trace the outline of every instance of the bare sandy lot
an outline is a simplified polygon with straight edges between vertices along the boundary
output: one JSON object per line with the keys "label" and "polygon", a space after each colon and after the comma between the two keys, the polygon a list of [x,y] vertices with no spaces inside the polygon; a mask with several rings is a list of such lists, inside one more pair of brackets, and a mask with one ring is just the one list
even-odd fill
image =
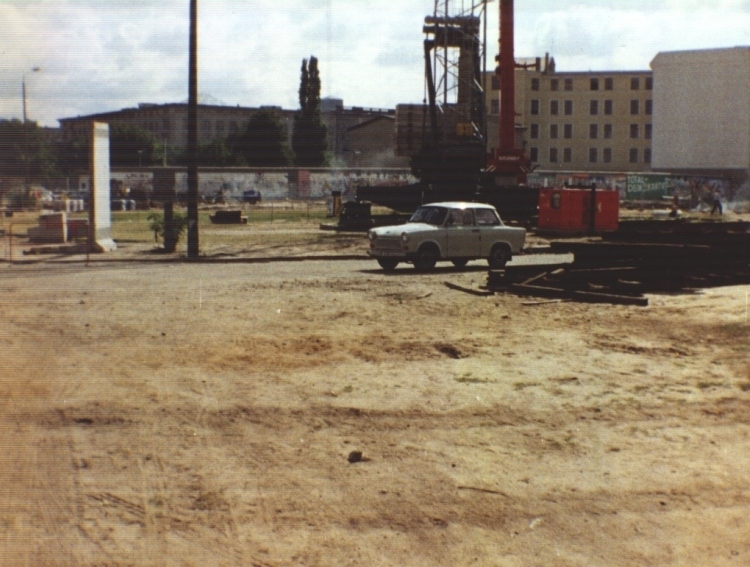
{"label": "bare sandy lot", "polygon": [[[408,267],[386,276],[371,261],[185,263],[128,255],[125,249],[86,267],[81,259],[0,266],[0,564],[9,566],[398,565],[587,566],[750,565],[750,329],[747,286],[711,289],[688,295],[654,295],[646,308],[539,301],[503,294],[482,298],[447,288],[445,282],[478,289],[487,279],[483,262],[419,275]],[[355,238],[337,252],[365,250]]]}

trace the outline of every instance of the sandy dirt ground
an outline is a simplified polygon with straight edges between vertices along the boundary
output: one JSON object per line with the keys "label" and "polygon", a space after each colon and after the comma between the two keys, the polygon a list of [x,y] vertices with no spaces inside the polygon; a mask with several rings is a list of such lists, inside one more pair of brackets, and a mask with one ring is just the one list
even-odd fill
{"label": "sandy dirt ground", "polygon": [[[0,560],[2,566],[213,566],[380,565],[583,566],[750,565],[750,329],[747,286],[710,289],[691,294],[651,295],[648,308],[541,301],[503,293],[481,298],[445,286],[446,282],[478,290],[487,280],[484,262],[419,275],[407,266],[388,276],[369,261],[243,262],[186,263],[129,253],[127,247],[85,266],[82,258],[41,257],[28,264],[0,264]],[[361,235],[336,249],[339,254],[365,251]]]}

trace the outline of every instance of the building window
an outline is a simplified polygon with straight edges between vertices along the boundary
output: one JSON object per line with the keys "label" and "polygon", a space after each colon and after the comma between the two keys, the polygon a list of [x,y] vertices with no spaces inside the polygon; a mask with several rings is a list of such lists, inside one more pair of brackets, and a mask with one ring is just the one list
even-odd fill
{"label": "building window", "polygon": [[598,159],[598,155],[597,148],[589,148],[589,163],[597,163]]}
{"label": "building window", "polygon": [[230,121],[229,126],[229,132],[233,134],[237,133],[238,131],[238,127],[237,122],[233,120],[234,121]]}
{"label": "building window", "polygon": [[499,99],[491,99],[491,107],[490,112],[493,116],[499,114]]}
{"label": "building window", "polygon": [[530,102],[530,114],[533,115],[539,115],[539,100],[533,98]]}
{"label": "building window", "polygon": [[530,138],[533,139],[538,139],[539,137],[539,124],[537,123],[534,123],[530,124]]}
{"label": "building window", "polygon": [[629,151],[629,162],[632,164],[638,163],[638,149],[636,148],[631,148]]}
{"label": "building window", "polygon": [[605,78],[604,81],[604,88],[609,91],[613,90],[613,78],[609,77],[611,78]]}
{"label": "building window", "polygon": [[540,83],[539,78],[532,78],[531,81],[531,90],[534,91],[539,91],[539,89]]}
{"label": "building window", "polygon": [[557,139],[558,137],[558,125],[556,124],[551,124],[550,127],[550,139]]}
{"label": "building window", "polygon": [[644,151],[644,163],[649,164],[651,163],[651,148],[645,148]]}
{"label": "building window", "polygon": [[564,81],[564,90],[567,91],[572,91],[573,89],[573,79],[571,78],[566,78]]}
{"label": "building window", "polygon": [[572,148],[567,147],[563,149],[563,162],[566,163],[571,163],[572,161]]}
{"label": "building window", "polygon": [[644,125],[644,138],[647,139],[652,139],[652,125],[653,124],[649,123]]}
{"label": "building window", "polygon": [[563,131],[563,135],[565,139],[572,139],[573,135],[573,125],[571,124],[564,124]]}
{"label": "building window", "polygon": [[639,77],[631,77],[630,84],[631,91],[632,90],[639,90],[640,88],[640,81]]}
{"label": "building window", "polygon": [[612,161],[612,149],[610,148],[604,148],[602,154],[602,159],[603,163],[611,163]]}
{"label": "building window", "polygon": [[222,134],[224,133],[225,125],[224,121],[220,120],[216,122],[216,129],[217,133]]}
{"label": "building window", "polygon": [[637,124],[631,124],[630,127],[630,138],[633,139],[637,139],[639,136],[639,125]]}
{"label": "building window", "polygon": [[500,80],[498,75],[497,74],[493,74],[491,78],[491,90],[495,90],[496,91],[500,90]]}
{"label": "building window", "polygon": [[552,163],[557,163],[558,161],[558,149],[556,148],[550,148],[549,151],[549,162]]}
{"label": "building window", "polygon": [[559,101],[557,100],[551,100],[550,103],[550,114],[554,116],[558,115],[559,113]]}
{"label": "building window", "polygon": [[653,90],[653,77],[646,77],[645,80],[645,89],[648,90]]}
{"label": "building window", "polygon": [[598,125],[596,124],[590,124],[589,129],[589,138],[592,139],[597,139],[598,137]]}
{"label": "building window", "polygon": [[598,100],[590,100],[590,115],[598,115],[598,110],[599,106],[598,104]]}
{"label": "building window", "polygon": [[565,101],[564,102],[564,114],[569,116],[573,114],[573,101],[571,100],[567,100]]}
{"label": "building window", "polygon": [[633,115],[638,115],[639,113],[639,100],[635,99],[637,100],[631,100],[630,103],[630,114]]}
{"label": "building window", "polygon": [[558,91],[559,89],[559,80],[557,79],[551,79],[550,82],[550,90],[553,91]]}
{"label": "building window", "polygon": [[591,78],[590,81],[590,89],[591,91],[595,91],[599,90],[599,79],[597,78]]}
{"label": "building window", "polygon": [[529,157],[531,162],[538,162],[538,148],[536,147],[531,147]]}
{"label": "building window", "polygon": [[612,115],[613,113],[613,100],[605,100],[604,103],[604,114],[607,115]]}
{"label": "building window", "polygon": [[652,99],[647,99],[644,104],[645,104],[645,108],[644,110],[646,115],[652,115],[653,111],[653,103]]}
{"label": "building window", "polygon": [[211,120],[206,119],[202,121],[201,126],[201,130],[206,133],[210,133],[212,128],[212,125]]}
{"label": "building window", "polygon": [[613,128],[612,124],[604,124],[603,129],[603,137],[606,139],[611,139],[613,135]]}

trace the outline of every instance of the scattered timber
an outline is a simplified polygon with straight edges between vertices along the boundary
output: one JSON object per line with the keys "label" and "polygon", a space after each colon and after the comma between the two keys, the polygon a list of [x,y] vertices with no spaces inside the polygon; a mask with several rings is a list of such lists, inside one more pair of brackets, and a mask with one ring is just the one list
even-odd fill
{"label": "scattered timber", "polygon": [[502,270],[490,270],[486,288],[493,291],[508,291],[524,296],[532,296],[574,301],[647,306],[649,301],[643,294],[671,292],[689,292],[702,288],[732,285],[744,285],[750,283],[750,222],[723,222],[687,223],[672,221],[625,221],[617,233],[608,234],[602,241],[588,242],[554,241],[549,245],[553,253],[574,255],[574,262],[566,264],[531,266],[509,266]]}

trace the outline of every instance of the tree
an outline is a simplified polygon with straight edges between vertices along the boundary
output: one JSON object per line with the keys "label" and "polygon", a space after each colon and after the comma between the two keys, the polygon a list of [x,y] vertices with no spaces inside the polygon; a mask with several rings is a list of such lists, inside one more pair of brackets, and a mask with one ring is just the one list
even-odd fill
{"label": "tree", "polygon": [[25,122],[16,119],[12,120],[0,120],[0,177],[31,178],[42,178],[54,176],[55,171],[55,154],[51,145],[41,129],[35,122]]}
{"label": "tree", "polygon": [[328,165],[327,127],[322,119],[320,94],[321,84],[317,59],[311,55],[309,62],[304,58],[302,63],[299,93],[300,109],[294,119],[294,130],[292,138],[292,148],[296,157],[295,161],[296,165],[304,167],[320,167]]}
{"label": "tree", "polygon": [[72,139],[59,141],[55,145],[55,149],[57,168],[59,174],[66,177],[74,176],[81,173],[88,171],[90,156],[90,147],[89,142],[84,136]]}
{"label": "tree", "polygon": [[261,110],[252,116],[247,125],[245,132],[235,137],[230,138],[228,145],[244,162],[248,166],[279,167],[285,167],[292,164],[292,153],[287,142],[286,130],[278,114],[269,110]]}
{"label": "tree", "polygon": [[[246,165],[243,158],[234,152],[231,139],[216,139],[211,141],[199,144],[197,158],[199,167],[226,167]],[[187,165],[187,148],[178,154],[174,155],[170,153],[170,164]]]}
{"label": "tree", "polygon": [[115,122],[110,126],[110,162],[113,167],[138,167],[162,164],[163,158],[163,149],[153,134],[143,129],[133,125]]}

